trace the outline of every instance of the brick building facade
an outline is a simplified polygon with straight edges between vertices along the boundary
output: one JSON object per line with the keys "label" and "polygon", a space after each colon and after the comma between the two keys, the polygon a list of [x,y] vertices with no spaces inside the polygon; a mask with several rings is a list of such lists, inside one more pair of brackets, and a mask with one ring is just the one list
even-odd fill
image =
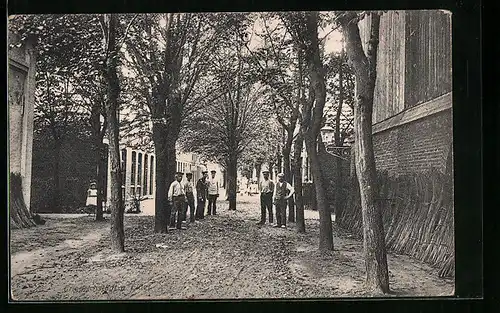
{"label": "brick building facade", "polygon": [[[380,30],[380,38],[377,63],[377,78],[375,92],[373,118],[373,139],[377,169],[386,171],[393,176],[436,169],[444,173],[452,150],[452,108],[451,41],[451,15],[445,11],[434,10],[432,11],[391,11],[384,14],[381,19]],[[365,50],[369,35],[369,17],[360,22],[360,32]]]}
{"label": "brick building facade", "polygon": [[[373,141],[378,183],[377,187],[379,194],[376,200],[382,211],[387,249],[394,252],[406,254],[439,268],[439,276],[454,276],[454,217],[453,194],[453,136],[451,50],[451,13],[439,10],[426,11],[391,11],[383,14],[380,23],[380,39],[377,58],[377,77],[375,89],[373,115]],[[357,184],[353,182],[339,220],[340,225],[354,234],[362,236],[361,204]],[[370,33],[370,17],[359,22],[360,32],[365,52]]]}

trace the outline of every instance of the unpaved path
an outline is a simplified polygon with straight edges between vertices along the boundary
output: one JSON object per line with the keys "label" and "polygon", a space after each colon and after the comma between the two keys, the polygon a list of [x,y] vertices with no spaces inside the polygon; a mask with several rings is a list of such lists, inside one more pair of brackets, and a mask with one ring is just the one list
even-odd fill
{"label": "unpaved path", "polygon": [[[199,223],[188,224],[186,230],[174,230],[166,234],[153,234],[154,216],[125,216],[126,252],[121,254],[112,253],[108,237],[110,223],[96,223],[89,217],[49,219],[46,225],[26,230],[14,230],[11,234],[11,280],[13,298],[21,300],[143,299],[303,298],[359,296],[371,296],[363,291],[364,266],[361,243],[335,229],[335,251],[328,253],[318,253],[318,221],[316,212],[306,212],[307,234],[297,234],[293,224],[287,229],[278,229],[267,226],[259,227],[255,224],[259,217],[258,197],[240,197],[238,211],[228,212],[226,203],[221,203],[218,216],[209,216]],[[395,295],[410,296],[432,296],[453,294],[453,281],[438,279],[435,270],[404,256],[389,255],[390,283]]]}

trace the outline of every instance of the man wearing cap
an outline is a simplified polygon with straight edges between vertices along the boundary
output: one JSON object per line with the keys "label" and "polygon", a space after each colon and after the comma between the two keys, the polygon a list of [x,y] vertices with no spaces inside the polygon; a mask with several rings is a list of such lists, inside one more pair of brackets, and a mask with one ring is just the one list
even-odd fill
{"label": "man wearing cap", "polygon": [[216,201],[219,195],[219,186],[218,182],[215,178],[216,172],[216,170],[212,170],[211,173],[211,177],[208,182],[208,208],[207,215],[216,215]]}
{"label": "man wearing cap", "polygon": [[186,176],[187,180],[184,185],[184,190],[186,195],[187,201],[185,207],[183,218],[183,220],[186,220],[187,213],[187,209],[189,206],[190,217],[190,221],[191,223],[195,222],[195,213],[193,184],[191,180],[192,180],[193,173],[186,173]]}
{"label": "man wearing cap", "polygon": [[269,172],[266,168],[263,172],[263,180],[259,183],[259,187],[261,206],[261,219],[258,225],[262,225],[265,224],[266,216],[266,210],[268,211],[269,219],[269,223],[272,224],[273,222],[273,212],[272,208],[273,204],[273,199],[274,183],[269,178]]}
{"label": "man wearing cap", "polygon": [[205,169],[202,170],[202,175],[203,175],[197,182],[196,186],[197,200],[197,205],[195,217],[197,220],[202,219],[204,219],[204,211],[206,202],[208,195],[208,184],[207,180],[208,176],[208,171]]}
{"label": "man wearing cap", "polygon": [[171,183],[168,193],[168,200],[170,204],[171,208],[171,213],[170,226],[173,227],[175,226],[177,229],[181,229],[182,221],[182,217],[185,206],[186,201],[187,201],[185,193],[184,188],[181,183],[184,174],[181,172],[177,172],[175,181]]}
{"label": "man wearing cap", "polygon": [[284,181],[284,173],[279,173],[278,176],[278,181],[275,185],[273,198],[276,209],[277,225],[274,227],[281,227],[286,228],[286,213],[287,201],[294,193],[294,189],[288,182]]}

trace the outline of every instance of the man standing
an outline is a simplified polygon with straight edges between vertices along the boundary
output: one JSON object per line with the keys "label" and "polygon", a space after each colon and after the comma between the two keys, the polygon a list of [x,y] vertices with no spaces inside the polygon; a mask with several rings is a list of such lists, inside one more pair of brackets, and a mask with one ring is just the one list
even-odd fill
{"label": "man standing", "polygon": [[177,229],[181,229],[183,212],[185,207],[185,204],[187,200],[186,198],[184,189],[181,183],[182,178],[184,174],[181,172],[177,172],[175,181],[171,183],[168,193],[168,200],[170,204],[171,208],[171,213],[170,226],[173,227],[175,226]]}
{"label": "man standing", "polygon": [[208,210],[207,215],[216,215],[216,201],[219,195],[219,186],[218,182],[215,178],[216,172],[216,170],[212,170],[211,173],[211,177],[209,181],[208,182]]}
{"label": "man standing", "polygon": [[191,173],[186,173],[187,182],[184,185],[184,189],[186,196],[187,200],[184,212],[184,218],[182,219],[186,220],[187,213],[187,209],[189,206],[190,218],[190,223],[196,222],[195,221],[195,216],[194,195],[192,179],[193,174]]}
{"label": "man standing", "polygon": [[266,216],[266,210],[268,211],[269,219],[269,223],[272,224],[273,222],[273,212],[272,208],[273,204],[273,199],[274,183],[269,178],[269,172],[267,169],[263,171],[263,181],[260,182],[259,187],[261,207],[261,219],[258,225],[262,225],[265,224]]}
{"label": "man standing", "polygon": [[208,195],[208,184],[207,180],[208,176],[208,172],[205,168],[202,171],[202,178],[200,178],[197,182],[196,186],[197,200],[196,218],[197,220],[201,219],[204,219],[204,211],[206,202]]}
{"label": "man standing", "polygon": [[284,181],[284,174],[280,173],[277,177],[278,177],[278,181],[275,185],[274,193],[273,197],[276,208],[277,225],[274,227],[279,227],[286,228],[286,213],[287,201],[294,193],[294,189],[288,182]]}

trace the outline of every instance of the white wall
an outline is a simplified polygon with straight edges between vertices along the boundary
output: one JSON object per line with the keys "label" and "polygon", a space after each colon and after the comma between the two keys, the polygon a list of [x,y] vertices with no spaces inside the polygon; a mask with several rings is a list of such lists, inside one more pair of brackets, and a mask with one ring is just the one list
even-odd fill
{"label": "white wall", "polygon": [[[8,94],[9,118],[9,160],[10,172],[20,173],[22,180],[22,190],[25,203],[28,209],[30,209],[32,161],[33,127],[34,99],[35,85],[35,67],[36,63],[35,54],[30,40],[28,40],[21,47],[9,48],[8,57],[9,55]],[[17,35],[9,32],[8,37],[8,43],[16,43],[19,39]]]}

